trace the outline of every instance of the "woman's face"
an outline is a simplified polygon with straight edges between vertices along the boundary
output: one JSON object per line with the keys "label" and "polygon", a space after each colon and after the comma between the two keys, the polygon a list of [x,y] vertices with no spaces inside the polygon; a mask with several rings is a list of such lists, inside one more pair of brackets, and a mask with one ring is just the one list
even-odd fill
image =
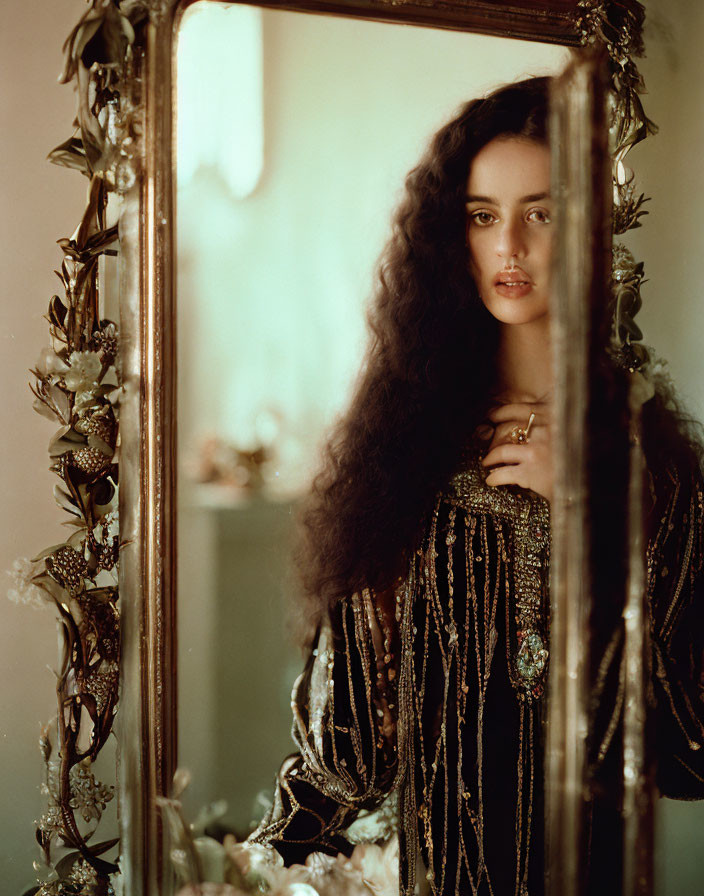
{"label": "woman's face", "polygon": [[532,139],[516,137],[499,137],[487,144],[474,158],[467,183],[467,240],[470,256],[470,268],[484,305],[496,319],[507,325],[527,324],[548,316],[552,241],[552,202],[550,196],[550,155],[548,147]]}

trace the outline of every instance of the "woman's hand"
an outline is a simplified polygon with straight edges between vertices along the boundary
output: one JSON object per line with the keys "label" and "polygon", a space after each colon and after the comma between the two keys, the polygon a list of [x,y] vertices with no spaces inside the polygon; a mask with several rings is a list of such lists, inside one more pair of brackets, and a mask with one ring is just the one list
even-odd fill
{"label": "woman's hand", "polygon": [[[488,486],[515,485],[532,490],[551,502],[553,490],[553,467],[551,433],[552,425],[552,405],[548,402],[518,403],[501,405],[490,412],[488,418],[495,427],[489,447],[482,461],[483,466],[490,469],[486,481]],[[527,442],[513,443],[510,436],[514,427],[527,428],[531,414],[535,414]]]}

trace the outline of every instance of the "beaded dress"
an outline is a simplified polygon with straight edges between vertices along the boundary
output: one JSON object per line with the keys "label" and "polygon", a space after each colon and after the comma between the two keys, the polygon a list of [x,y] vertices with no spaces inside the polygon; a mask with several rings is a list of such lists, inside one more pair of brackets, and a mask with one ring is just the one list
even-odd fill
{"label": "beaded dress", "polygon": [[[392,793],[397,800],[402,894],[414,893],[418,868],[432,894],[492,894],[496,896],[539,896],[544,892],[543,769],[546,682],[549,648],[548,578],[550,541],[549,505],[539,494],[516,487],[489,488],[477,454],[438,496],[421,545],[392,604],[366,590],[336,604],[319,631],[306,666],[293,691],[294,736],[299,750],[280,769],[272,808],[249,841],[275,846],[287,863],[302,862],[311,851],[351,853],[344,832],[362,810],[374,809]],[[657,517],[647,553],[653,675],[651,700],[657,707],[659,789],[668,795],[687,798],[704,797],[704,692],[700,678],[704,637],[701,588],[703,495],[700,473],[684,483],[673,468],[653,510]],[[617,641],[607,660],[615,669],[597,756],[613,751],[622,708],[621,652]]]}

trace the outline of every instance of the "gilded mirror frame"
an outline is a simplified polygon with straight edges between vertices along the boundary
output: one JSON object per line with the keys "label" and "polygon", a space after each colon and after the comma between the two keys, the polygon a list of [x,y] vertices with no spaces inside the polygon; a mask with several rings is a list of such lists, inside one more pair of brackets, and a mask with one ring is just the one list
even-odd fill
{"label": "gilded mirror frame", "polygon": [[[169,891],[170,869],[156,800],[169,795],[177,761],[176,598],[176,347],[174,145],[175,41],[179,20],[191,0],[94,1],[88,13],[126,35],[118,48],[125,58],[110,60],[116,46],[107,46],[98,68],[115,63],[118,71],[109,105],[95,100],[95,114],[114,113],[114,128],[104,127],[107,142],[128,172],[107,183],[120,197],[120,349],[122,388],[120,419],[121,470],[119,591],[121,595],[122,643],[118,726],[121,749],[119,776],[122,847],[121,869],[129,896]],[[641,52],[642,6],[635,0],[513,0],[509,3],[480,0],[304,0],[253,4],[265,7],[428,26],[591,48],[591,62],[577,67],[562,84],[562,114],[556,119],[563,145],[573,147],[559,170],[587,173],[566,199],[584,208],[590,206],[595,184],[611,188],[601,92],[604,72],[629,72],[631,80],[620,78],[622,110],[610,151],[616,162],[645,134],[632,58]],[[608,279],[602,255],[611,237],[603,231],[611,209],[603,190],[591,218],[572,221],[563,236],[574,259],[575,245],[588,232],[590,249],[569,270],[581,270],[589,283],[572,284],[562,320],[563,341],[579,339],[586,350],[579,356],[562,351],[558,379],[570,384],[560,397],[563,417],[586,382],[588,326],[583,297]],[[552,774],[570,786],[552,788],[556,816],[563,821],[577,814],[583,761],[578,750],[568,762],[563,747],[566,719],[584,706],[583,682],[566,674],[550,696],[558,719],[549,746],[556,758]],[[566,448],[556,462],[559,477],[557,515],[572,550],[555,556],[562,602],[584,573],[585,554],[573,552],[585,526],[582,479],[568,479]],[[622,232],[637,221],[641,201],[618,175],[616,232]],[[554,892],[577,893],[578,859],[575,839],[553,879]],[[556,632],[555,657],[574,655],[574,630]],[[79,89],[87,96],[97,69],[77,66]],[[582,417],[570,438],[582,439]],[[586,399],[582,391],[576,405],[583,406]],[[640,512],[635,500],[633,520]],[[83,115],[92,114],[84,102]]]}

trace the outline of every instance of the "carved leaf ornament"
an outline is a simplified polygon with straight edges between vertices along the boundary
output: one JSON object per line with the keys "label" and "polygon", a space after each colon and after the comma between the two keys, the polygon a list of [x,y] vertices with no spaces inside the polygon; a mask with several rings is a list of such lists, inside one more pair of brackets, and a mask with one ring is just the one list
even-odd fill
{"label": "carved leaf ornament", "polygon": [[138,111],[126,86],[135,81],[132,55],[136,27],[149,16],[147,3],[96,1],[89,7],[65,43],[66,62],[61,82],[76,81],[78,102],[75,133],[48,155],[52,162],[81,171],[89,180],[88,202],[75,234],[57,241],[63,256],[58,276],[63,290],[49,301],[48,315],[50,342],[33,370],[34,409],[60,425],[49,445],[51,469],[58,476],[54,497],[67,514],[68,539],[15,566],[16,598],[36,601],[40,596],[56,610],[61,635],[56,687],[58,716],[45,727],[40,744],[45,764],[46,812],[38,821],[36,834],[44,865],[35,864],[41,879],[33,894],[112,894],[119,868],[114,856],[118,838],[98,842],[97,832],[104,811],[115,795],[115,785],[100,782],[92,769],[111,732],[118,701],[120,638],[117,578],[119,549],[118,488],[120,379],[117,324],[103,317],[98,279],[101,256],[115,256],[118,248],[118,225],[108,223],[108,194],[125,192],[136,182],[139,157]]}

